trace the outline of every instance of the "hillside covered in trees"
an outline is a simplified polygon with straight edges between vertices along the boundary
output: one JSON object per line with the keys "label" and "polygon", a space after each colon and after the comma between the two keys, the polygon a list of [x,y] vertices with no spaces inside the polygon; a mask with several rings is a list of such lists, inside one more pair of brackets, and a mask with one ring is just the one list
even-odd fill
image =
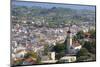
{"label": "hillside covered in trees", "polygon": [[44,8],[40,6],[30,6],[32,7],[25,6],[21,6],[15,5],[13,6],[11,12],[12,10],[12,16],[16,16],[16,21],[17,19],[22,20],[30,20],[34,22],[38,22],[38,21],[45,24],[46,26],[46,24],[50,26],[56,26],[57,25],[58,26],[62,24],[63,25],[70,22],[71,21],[73,23],[89,22],[95,22],[95,11],[91,10],[89,10],[83,9],[85,10],[81,9],[76,9],[68,8],[56,7],[48,8]]}

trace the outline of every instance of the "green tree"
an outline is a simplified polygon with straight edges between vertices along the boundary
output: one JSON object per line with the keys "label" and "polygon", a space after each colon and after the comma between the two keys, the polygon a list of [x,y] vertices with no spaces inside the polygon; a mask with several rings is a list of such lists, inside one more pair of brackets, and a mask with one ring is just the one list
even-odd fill
{"label": "green tree", "polygon": [[86,48],[82,48],[77,54],[77,57],[81,56],[85,56],[89,53],[87,49]]}
{"label": "green tree", "polygon": [[[37,55],[38,54],[32,51],[28,51],[28,53],[23,57],[26,59],[30,57],[32,58],[36,58],[36,60],[35,60],[37,64],[38,64],[42,63],[39,61],[41,60],[39,56]],[[24,60],[23,59],[23,61],[24,61]]]}
{"label": "green tree", "polygon": [[85,41],[84,45],[82,46],[85,48],[91,53],[95,54],[96,52],[96,45],[95,41],[89,42],[90,41]]}
{"label": "green tree", "polygon": [[94,38],[95,40],[96,36],[96,31],[94,30],[90,30],[89,33],[91,34],[91,38]]}
{"label": "green tree", "polygon": [[45,44],[47,45],[44,45],[44,54],[47,55],[49,51],[49,45]]}
{"label": "green tree", "polygon": [[53,47],[55,48],[53,48],[56,53],[64,52],[65,50],[65,44],[55,44],[57,45]]}
{"label": "green tree", "polygon": [[63,43],[61,44],[56,44],[56,47],[55,45],[53,49],[56,53],[56,59],[59,59],[65,55],[65,44]]}
{"label": "green tree", "polygon": [[95,55],[89,52],[88,51],[86,48],[82,48],[77,54],[77,62],[78,62],[82,61],[80,62],[86,61],[90,61],[95,60]]}
{"label": "green tree", "polygon": [[79,31],[78,33],[77,31],[76,38],[77,39],[83,39],[84,38],[84,34],[83,31]]}

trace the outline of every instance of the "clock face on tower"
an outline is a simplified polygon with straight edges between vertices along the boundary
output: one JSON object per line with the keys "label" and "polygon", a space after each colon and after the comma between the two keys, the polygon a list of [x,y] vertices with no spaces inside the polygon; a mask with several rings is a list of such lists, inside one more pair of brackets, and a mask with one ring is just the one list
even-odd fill
{"label": "clock face on tower", "polygon": [[75,4],[57,3],[40,2],[26,1],[20,1],[12,0],[11,3],[11,66],[18,66],[37,65],[50,64],[71,63],[96,61],[96,6],[94,5],[83,5]]}

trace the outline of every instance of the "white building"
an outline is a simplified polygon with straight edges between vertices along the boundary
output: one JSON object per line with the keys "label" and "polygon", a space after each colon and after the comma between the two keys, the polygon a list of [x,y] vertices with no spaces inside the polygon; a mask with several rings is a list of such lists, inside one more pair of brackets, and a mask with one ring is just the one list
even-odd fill
{"label": "white building", "polygon": [[[49,52],[49,54],[48,52],[49,56],[45,56],[43,58],[45,57],[45,60],[42,60],[41,63],[55,63],[59,60],[55,60],[55,52]],[[46,60],[46,58],[47,58],[47,59]]]}
{"label": "white building", "polygon": [[21,51],[19,51],[15,54],[17,58],[24,58],[25,54],[27,54],[27,51],[23,50]]}
{"label": "white building", "polygon": [[75,62],[76,60],[76,56],[65,56],[63,57],[58,61],[63,62]]}

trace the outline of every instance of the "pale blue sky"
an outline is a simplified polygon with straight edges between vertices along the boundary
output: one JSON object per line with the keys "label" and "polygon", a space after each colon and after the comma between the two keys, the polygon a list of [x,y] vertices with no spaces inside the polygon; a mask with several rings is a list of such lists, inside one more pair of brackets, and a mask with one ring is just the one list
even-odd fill
{"label": "pale blue sky", "polygon": [[48,3],[42,3],[36,2],[32,2],[28,1],[30,2],[24,1],[13,1],[12,4],[14,5],[25,6],[29,6],[29,7],[33,6],[37,6],[45,8],[49,8],[56,7],[69,8],[76,9],[80,9],[93,10],[95,11],[95,6],[85,5],[80,5],[66,4],[62,4]]}

